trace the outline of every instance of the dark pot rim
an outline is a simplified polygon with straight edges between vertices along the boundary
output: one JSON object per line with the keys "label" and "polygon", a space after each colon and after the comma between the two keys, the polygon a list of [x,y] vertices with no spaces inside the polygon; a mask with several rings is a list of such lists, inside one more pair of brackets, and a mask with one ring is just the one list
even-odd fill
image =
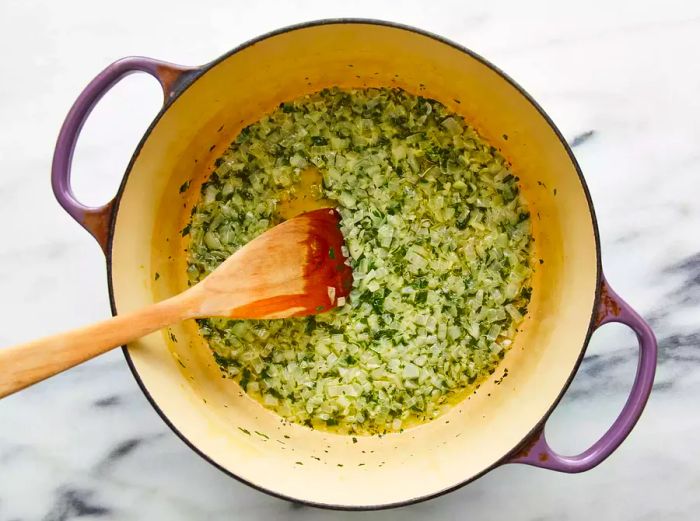
{"label": "dark pot rim", "polygon": [[350,18],[335,18],[311,21],[292,25],[267,33],[247,41],[193,72],[185,74],[182,81],[160,110],[144,134],[130,160],[114,200],[105,250],[110,304],[113,315],[117,314],[112,277],[112,251],[115,223],[122,196],[134,163],[147,139],[166,111],[196,81],[221,62],[242,50],[271,37],[297,30],[326,25],[362,24],[383,26],[412,32],[450,46],[485,65],[516,89],[538,112],[558,138],[573,164],[585,195],[592,222],[596,248],[596,291],[587,332],[579,355],[565,384],[547,412],[519,442],[501,458],[478,473],[453,486],[440,491],[392,503],[359,506],[328,504],[293,498],[250,482],[225,468],[204,453],[173,424],[161,409],[146,387],[135,367],[127,348],[122,349],[128,365],[141,390],[161,418],[186,445],[205,460],[227,475],[257,490],[281,499],[314,507],[334,510],[363,511],[387,509],[410,505],[436,498],[465,486],[506,462],[523,448],[540,432],[548,418],[564,396],[580,366],[595,327],[596,311],[600,302],[602,282],[602,268],[598,225],[591,197],[581,169],[569,145],[552,120],[543,109],[524,89],[505,73],[480,55],[448,39],[424,30],[398,23],[374,19]]}

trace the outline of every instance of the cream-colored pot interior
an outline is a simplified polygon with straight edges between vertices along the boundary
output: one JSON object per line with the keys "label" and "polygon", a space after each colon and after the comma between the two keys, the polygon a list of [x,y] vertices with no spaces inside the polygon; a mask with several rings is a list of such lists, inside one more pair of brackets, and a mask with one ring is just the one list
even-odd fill
{"label": "cream-colored pot interior", "polygon": [[[111,265],[114,305],[121,314],[183,290],[186,240],[180,235],[200,186],[218,156],[242,128],[287,100],[327,87],[397,86],[415,94],[435,98],[460,114],[511,161],[531,210],[537,262],[531,310],[510,352],[486,384],[439,419],[394,435],[352,438],[291,425],[247,397],[233,381],[220,378],[216,364],[191,321],[133,343],[127,348],[136,374],[155,405],[184,439],[218,466],[253,485],[282,496],[318,504],[343,507],[379,507],[427,497],[461,484],[489,469],[520,444],[553,407],[575,369],[587,339],[599,276],[593,216],[575,164],[554,128],[520,90],[481,60],[439,39],[404,28],[368,23],[332,23],[296,28],[257,40],[216,63],[195,81],[165,110],[138,151],[122,192],[113,231]],[[179,186],[192,178],[191,188],[180,194]],[[509,376],[498,383],[507,368]]]}

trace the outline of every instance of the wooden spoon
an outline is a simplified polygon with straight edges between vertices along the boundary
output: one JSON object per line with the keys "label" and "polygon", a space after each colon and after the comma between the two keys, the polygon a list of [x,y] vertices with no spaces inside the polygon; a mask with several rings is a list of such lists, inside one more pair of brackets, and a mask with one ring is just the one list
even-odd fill
{"label": "wooden spoon", "polygon": [[105,352],[169,325],[186,319],[218,316],[239,319],[275,319],[315,314],[330,310],[347,297],[352,283],[352,274],[342,253],[343,239],[339,229],[340,215],[333,209],[321,209],[297,216],[263,233],[232,255],[207,277],[181,294],[131,313],[117,316],[89,326],[0,350],[0,398],[15,392]]}

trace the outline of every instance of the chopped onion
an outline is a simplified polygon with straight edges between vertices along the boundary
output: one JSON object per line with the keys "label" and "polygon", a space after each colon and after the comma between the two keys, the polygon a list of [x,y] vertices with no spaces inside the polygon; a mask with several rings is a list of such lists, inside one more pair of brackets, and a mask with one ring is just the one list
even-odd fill
{"label": "chopped onion", "polygon": [[514,176],[506,160],[460,117],[433,100],[413,96],[398,89],[327,90],[288,102],[243,130],[215,165],[214,173],[205,183],[184,235],[189,237],[187,273],[192,283],[198,282],[244,244],[282,220],[279,204],[301,189],[303,173],[313,167],[322,179],[314,189],[321,200],[337,202],[345,244],[340,251],[353,270],[354,281],[348,298],[338,297],[333,286],[326,289],[334,310],[311,317],[269,321],[233,321],[216,317],[198,323],[224,374],[237,380],[246,392],[291,421],[361,433],[399,431],[411,417],[426,421],[440,414],[452,393],[477,385],[491,373],[511,344],[530,300],[530,219]]}

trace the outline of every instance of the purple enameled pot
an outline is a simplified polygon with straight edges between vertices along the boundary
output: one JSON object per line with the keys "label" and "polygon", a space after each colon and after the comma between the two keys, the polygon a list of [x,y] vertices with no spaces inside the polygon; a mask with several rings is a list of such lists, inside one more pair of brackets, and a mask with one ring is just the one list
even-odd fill
{"label": "purple enameled pot", "polygon": [[[522,88],[483,58],[451,42],[416,29],[382,22],[361,20],[329,20],[290,27],[252,40],[203,67],[184,67],[141,57],[124,58],[110,65],[87,86],[70,111],[58,138],[51,177],[56,197],[67,212],[96,238],[106,254],[113,313],[125,312],[176,293],[187,286],[184,273],[187,239],[180,234],[214,161],[241,129],[287,100],[327,87],[389,86],[437,99],[464,117],[511,161],[532,214],[535,255],[544,261],[534,274],[532,304],[515,342],[494,375],[477,392],[434,421],[395,434],[351,438],[287,423],[246,396],[233,381],[222,379],[194,324],[186,323],[126,346],[123,351],[139,385],[166,423],[196,452],[226,473],[273,495],[328,508],[373,509],[412,503],[450,491],[505,463],[521,463],[568,473],[590,470],[616,450],[638,421],[653,385],[658,345],[650,328],[610,287],[602,274],[596,218],[585,181],[571,150],[551,120]],[[136,150],[114,200],[94,209],[78,202],[70,189],[70,162],[79,131],[94,105],[120,79],[133,72],[147,72],[163,86],[164,104]],[[639,343],[639,361],[635,380],[624,408],[609,430],[585,452],[572,456],[559,455],[546,443],[544,425],[576,373],[593,330],[609,322],[622,322],[636,333]]]}

